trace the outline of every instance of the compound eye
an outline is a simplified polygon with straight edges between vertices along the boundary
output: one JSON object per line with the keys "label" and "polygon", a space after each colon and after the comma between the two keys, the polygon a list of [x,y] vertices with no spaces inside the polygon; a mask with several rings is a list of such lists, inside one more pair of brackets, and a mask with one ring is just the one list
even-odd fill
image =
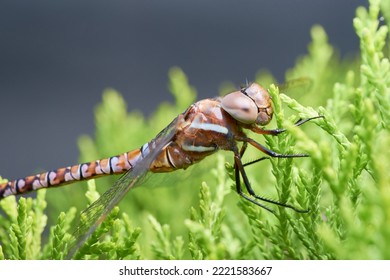
{"label": "compound eye", "polygon": [[228,113],[235,119],[240,122],[247,124],[251,124],[256,122],[257,116],[257,112],[258,110],[256,105],[252,99],[242,93],[237,91],[229,94],[222,98],[221,103],[222,108]]}

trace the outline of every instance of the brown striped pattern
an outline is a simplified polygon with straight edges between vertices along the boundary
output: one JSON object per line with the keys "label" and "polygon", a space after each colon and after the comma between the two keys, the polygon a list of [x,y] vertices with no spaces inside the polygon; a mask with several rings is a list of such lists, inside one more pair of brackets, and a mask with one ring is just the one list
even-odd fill
{"label": "brown striped pattern", "polygon": [[30,176],[5,183],[0,184],[0,199],[12,195],[21,194],[43,188],[55,187],[65,185],[73,182],[95,178],[106,175],[123,173],[131,169],[142,157],[140,148],[132,151],[119,155],[91,162],[79,164]]}

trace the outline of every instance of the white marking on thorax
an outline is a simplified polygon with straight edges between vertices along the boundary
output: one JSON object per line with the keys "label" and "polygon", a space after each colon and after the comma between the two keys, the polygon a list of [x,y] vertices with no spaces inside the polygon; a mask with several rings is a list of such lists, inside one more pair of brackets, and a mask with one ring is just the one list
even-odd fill
{"label": "white marking on thorax", "polygon": [[208,131],[213,131],[219,133],[226,134],[228,133],[228,129],[225,127],[217,124],[207,123],[201,122],[199,117],[196,117],[192,123],[191,122],[190,128],[196,129],[200,129]]}
{"label": "white marking on thorax", "polygon": [[211,151],[215,150],[215,147],[196,146],[192,145],[183,144],[182,147],[182,149],[186,151],[197,152],[202,152]]}

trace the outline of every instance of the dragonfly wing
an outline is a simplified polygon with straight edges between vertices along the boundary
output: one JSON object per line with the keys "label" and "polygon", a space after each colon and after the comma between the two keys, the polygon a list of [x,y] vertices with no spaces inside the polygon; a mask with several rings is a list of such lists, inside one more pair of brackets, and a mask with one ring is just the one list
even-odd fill
{"label": "dragonfly wing", "polygon": [[281,84],[277,84],[278,87],[280,92],[283,92],[287,90],[298,89],[307,91],[313,88],[313,81],[311,78],[302,76],[304,77],[302,77],[297,78],[288,80]]}
{"label": "dragonfly wing", "polygon": [[97,200],[81,213],[81,217],[82,219],[73,234],[75,241],[69,252],[68,257],[72,257],[77,250],[95,230],[102,222],[111,211],[121,200],[130,189],[142,183],[148,171],[151,164],[161,151],[172,139],[176,131],[176,125],[178,118],[174,120],[150,142],[152,146],[149,149],[149,153],[142,158],[133,168],[121,177]]}

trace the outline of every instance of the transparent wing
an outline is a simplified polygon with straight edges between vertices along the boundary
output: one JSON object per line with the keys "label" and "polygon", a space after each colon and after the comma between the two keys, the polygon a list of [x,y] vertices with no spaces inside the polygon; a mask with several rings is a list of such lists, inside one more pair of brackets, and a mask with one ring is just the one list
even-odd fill
{"label": "transparent wing", "polygon": [[81,213],[81,219],[73,235],[75,237],[75,241],[68,254],[68,258],[71,258],[80,247],[102,222],[111,211],[121,200],[130,189],[142,183],[149,169],[149,166],[161,151],[172,139],[176,131],[176,126],[178,118],[176,118],[150,142],[154,142],[154,146],[147,155],[134,166],[134,168],[126,173],[121,177],[97,200]]}
{"label": "transparent wing", "polygon": [[297,78],[288,80],[281,84],[277,84],[281,93],[287,90],[298,89],[306,91],[312,89],[313,85],[313,81],[311,78],[307,77],[301,77]]}

